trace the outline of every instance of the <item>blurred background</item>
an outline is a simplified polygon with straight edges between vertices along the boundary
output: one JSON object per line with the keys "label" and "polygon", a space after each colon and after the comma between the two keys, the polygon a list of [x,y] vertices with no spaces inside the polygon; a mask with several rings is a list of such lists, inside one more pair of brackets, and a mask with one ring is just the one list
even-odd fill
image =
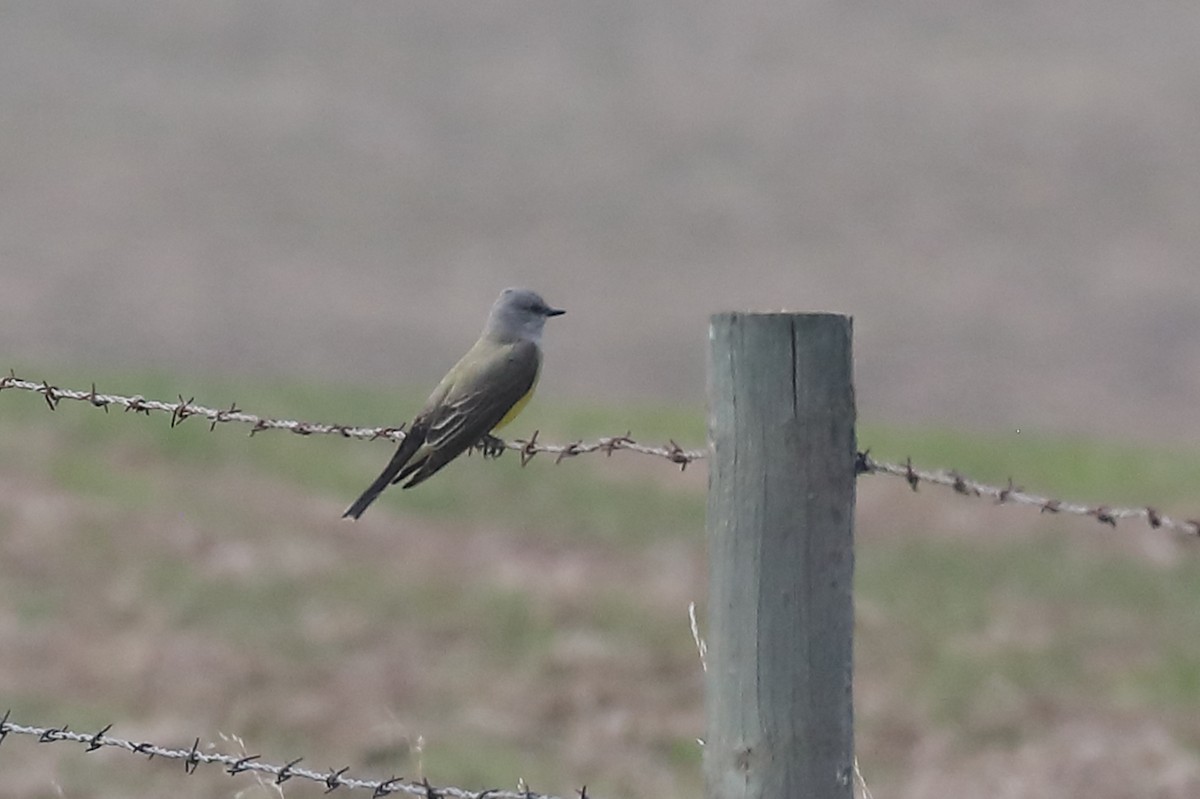
{"label": "blurred background", "polygon": [[707,313],[728,309],[832,310],[856,316],[860,405],[866,418],[995,428],[1050,426],[1093,434],[1197,438],[1192,406],[1200,384],[1199,278],[1200,219],[1200,10],[1185,2],[952,3],[770,2],[693,4],[659,1],[582,4],[358,3],[6,3],[0,35],[0,188],[4,313],[0,331],[11,352],[27,357],[381,382],[434,380],[473,336],[486,307],[504,285],[528,283],[573,312],[569,327],[555,333],[545,386],[554,396],[672,399],[700,396]]}
{"label": "blurred background", "polygon": [[[512,432],[564,439],[619,433],[702,446],[707,314],[721,310],[825,310],[854,315],[860,442],[879,458],[914,459],[1085,501],[1155,503],[1175,515],[1197,514],[1200,368],[1200,6],[1184,2],[733,2],[469,3],[133,2],[5,2],[0,12],[0,328],[10,366],[29,379],[247,408],[264,414],[379,425],[400,423],[471,340],[501,287],[528,284],[569,313],[549,326],[539,398]],[[76,407],[49,416],[35,396],[0,396],[4,609],[0,611],[0,697],[38,722],[115,722],[118,734],[213,740],[229,733],[282,760],[305,753],[477,789],[529,776],[534,788],[569,795],[581,783],[630,796],[692,796],[698,785],[703,681],[686,622],[687,601],[703,602],[703,467],[681,474],[633,456],[560,465],[466,462],[413,494],[386,498],[349,532],[336,516],[387,460],[388,447],[194,430]],[[876,797],[1000,793],[1022,774],[1021,795],[1189,796],[1200,786],[1199,544],[1146,530],[1111,531],[863,478],[859,514],[859,760]],[[12,795],[125,795],[176,786],[175,771],[107,769],[39,747]],[[196,795],[230,796],[236,784],[218,774]]]}

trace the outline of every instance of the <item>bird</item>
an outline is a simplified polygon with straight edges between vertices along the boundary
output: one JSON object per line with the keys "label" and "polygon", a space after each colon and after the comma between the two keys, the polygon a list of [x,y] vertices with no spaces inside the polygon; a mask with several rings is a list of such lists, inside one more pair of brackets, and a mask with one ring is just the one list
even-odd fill
{"label": "bird", "polygon": [[388,485],[404,482],[402,488],[412,488],[428,479],[460,454],[475,445],[496,456],[503,450],[492,432],[512,421],[528,403],[537,385],[542,357],[540,342],[546,320],[566,312],[549,306],[535,290],[510,287],[503,290],[492,306],[479,339],[445,375],[408,426],[407,433],[381,474],[343,514],[343,518],[358,519]]}

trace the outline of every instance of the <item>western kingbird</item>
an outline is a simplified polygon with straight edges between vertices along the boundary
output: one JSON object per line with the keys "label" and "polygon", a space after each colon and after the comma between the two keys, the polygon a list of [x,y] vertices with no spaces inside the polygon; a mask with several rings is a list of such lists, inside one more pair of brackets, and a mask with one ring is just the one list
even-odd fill
{"label": "western kingbird", "polygon": [[357,519],[387,486],[411,478],[402,487],[407,489],[423,482],[468,448],[488,440],[491,432],[510,422],[525,407],[537,384],[541,360],[540,342],[546,318],[565,313],[547,305],[540,295],[528,289],[505,288],[493,305],[480,338],[444,377],[409,426],[407,434],[381,474],[342,516]]}

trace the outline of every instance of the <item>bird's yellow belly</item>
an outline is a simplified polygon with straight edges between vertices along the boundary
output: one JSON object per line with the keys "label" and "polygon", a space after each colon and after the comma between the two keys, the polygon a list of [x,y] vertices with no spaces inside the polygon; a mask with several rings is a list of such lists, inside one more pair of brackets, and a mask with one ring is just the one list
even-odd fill
{"label": "bird's yellow belly", "polygon": [[528,403],[532,397],[536,388],[537,380],[535,379],[534,383],[526,394],[515,403],[493,428],[493,430],[497,430],[503,427],[516,418]]}

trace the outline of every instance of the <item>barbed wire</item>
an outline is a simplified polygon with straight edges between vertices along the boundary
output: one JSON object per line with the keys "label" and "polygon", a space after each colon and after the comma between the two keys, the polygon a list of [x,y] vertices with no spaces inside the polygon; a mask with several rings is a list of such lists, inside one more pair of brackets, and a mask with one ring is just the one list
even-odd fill
{"label": "barbed wire", "polygon": [[1144,519],[1152,529],[1166,528],[1190,535],[1200,535],[1200,519],[1177,519],[1162,513],[1152,507],[1114,507],[1103,504],[1093,505],[1065,501],[1027,492],[1010,479],[1004,487],[982,483],[950,470],[924,470],[913,467],[911,458],[900,464],[877,461],[870,457],[869,450],[857,454],[856,472],[860,474],[877,473],[904,478],[915,493],[922,482],[948,487],[960,494],[971,497],[990,497],[998,504],[1010,503],[1035,507],[1044,513],[1064,513],[1090,517],[1101,523],[1115,528],[1119,519]]}
{"label": "barbed wire", "polygon": [[[300,435],[328,434],[348,438],[369,440],[384,438],[399,442],[405,437],[403,427],[368,427],[270,418],[243,411],[234,403],[227,409],[216,409],[196,404],[193,398],[170,402],[148,399],[141,395],[126,396],[98,392],[94,383],[89,391],[62,388],[49,383],[21,379],[11,372],[0,380],[0,391],[11,388],[41,394],[52,411],[61,400],[81,401],[106,410],[111,406],[147,415],[157,412],[168,414],[172,428],[194,416],[209,421],[211,431],[220,423],[250,424],[250,435],[267,430],[285,430]],[[1166,528],[1190,535],[1200,535],[1200,519],[1175,519],[1150,506],[1126,507],[1065,501],[1025,491],[1010,479],[1005,486],[992,485],[972,479],[952,470],[927,470],[914,467],[909,457],[903,464],[876,460],[866,451],[857,453],[856,474],[880,474],[904,479],[915,491],[922,482],[950,488],[961,495],[991,498],[999,504],[1010,503],[1038,508],[1042,513],[1063,513],[1084,516],[1113,527],[1122,519],[1142,519],[1153,529]],[[603,437],[590,442],[579,440],[565,444],[539,443],[536,430],[528,440],[503,441],[504,447],[520,453],[522,467],[540,452],[553,455],[556,463],[575,456],[598,452],[608,455],[623,450],[664,458],[684,469],[691,463],[708,457],[705,449],[685,449],[671,439],[666,446],[651,446],[634,441],[631,434]]]}
{"label": "barbed wire", "polygon": [[[203,750],[198,736],[189,748],[168,747],[148,742],[137,742],[110,735],[111,724],[93,733],[74,732],[66,725],[59,727],[26,726],[9,720],[11,711],[6,711],[0,719],[0,745],[10,734],[36,737],[39,743],[73,742],[85,745],[87,753],[103,748],[113,748],[136,754],[182,761],[186,774],[193,774],[200,765],[216,764],[224,766],[224,772],[231,775],[247,772],[270,776],[277,786],[295,777],[323,785],[327,794],[339,788],[370,791],[373,799],[401,793],[425,799],[560,799],[556,796],[533,792],[526,787],[517,791],[497,789],[470,791],[455,787],[431,785],[427,779],[416,780],[394,777],[384,780],[359,778],[349,775],[349,767],[334,768],[321,772],[301,767],[302,758],[296,758],[279,765],[260,760],[258,755],[233,755]],[[589,799],[588,788],[584,786],[576,792],[579,799]]]}
{"label": "barbed wire", "polygon": [[[251,425],[250,435],[269,430],[283,430],[304,436],[320,434],[367,440],[383,438],[398,442],[405,438],[404,427],[368,427],[270,418],[243,411],[234,403],[227,409],[217,409],[196,404],[193,397],[185,400],[181,394],[175,402],[148,399],[140,394],[128,396],[98,392],[94,383],[89,391],[63,388],[42,382],[21,379],[11,372],[0,380],[0,390],[15,389],[35,392],[42,395],[51,410],[55,410],[61,400],[81,401],[106,410],[112,406],[148,416],[156,412],[169,415],[172,428],[189,418],[198,417],[210,422],[210,432],[220,423],[237,423]],[[505,448],[520,452],[522,466],[539,453],[553,454],[557,463],[569,457],[599,452],[609,455],[616,451],[625,450],[664,458],[685,469],[688,464],[706,456],[705,450],[685,450],[672,440],[665,446],[644,445],[634,440],[630,435],[603,437],[591,442],[580,440],[565,444],[546,444],[538,442],[538,430],[527,440],[503,441]]]}

